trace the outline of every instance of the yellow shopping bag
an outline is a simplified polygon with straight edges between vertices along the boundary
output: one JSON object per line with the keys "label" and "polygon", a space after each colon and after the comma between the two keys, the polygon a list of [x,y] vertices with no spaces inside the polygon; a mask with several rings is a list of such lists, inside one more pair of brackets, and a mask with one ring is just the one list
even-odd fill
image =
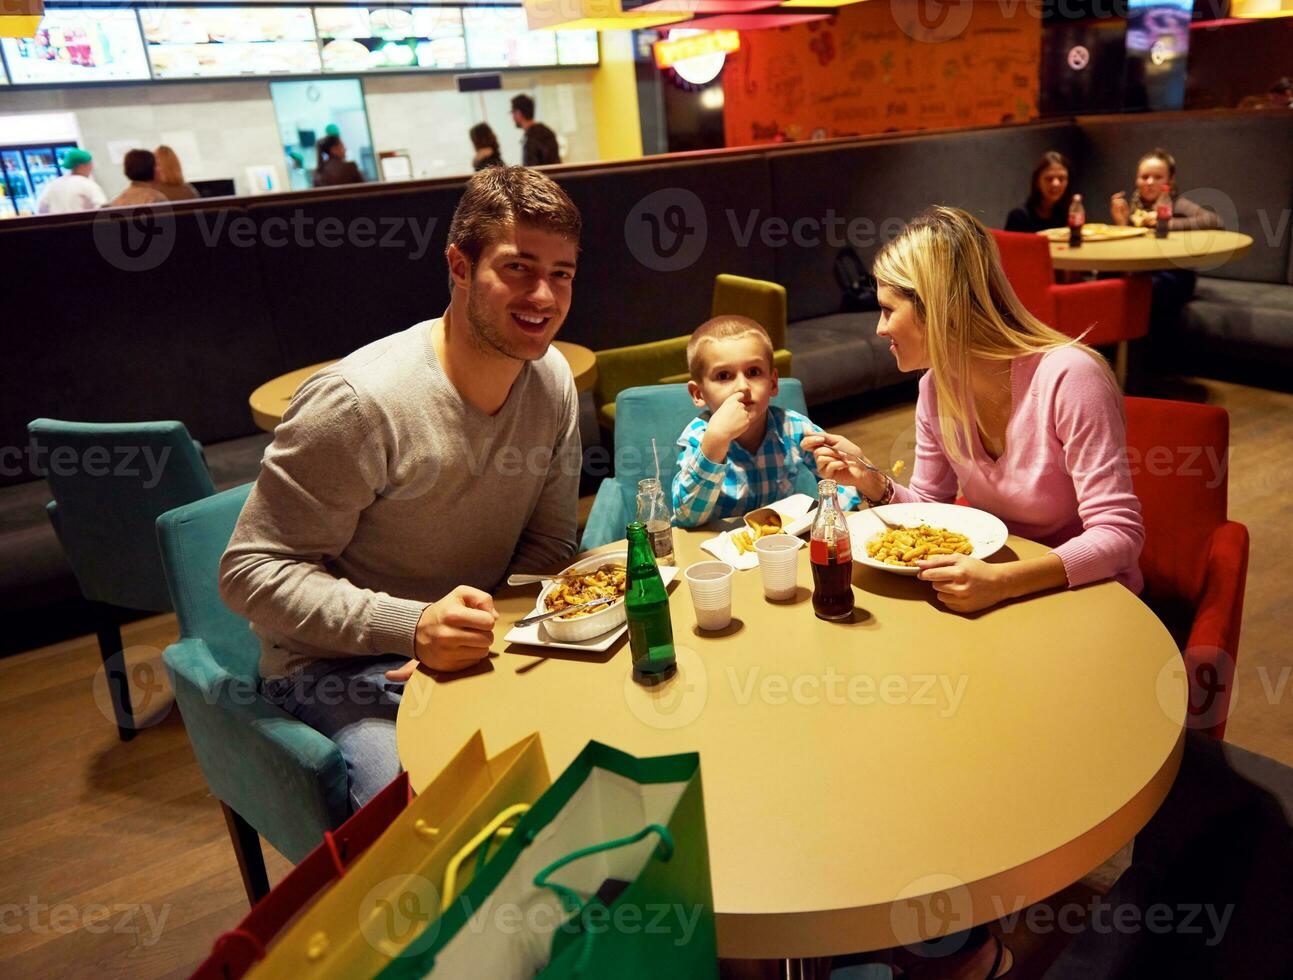
{"label": "yellow shopping bag", "polygon": [[506,831],[504,824],[519,815],[549,787],[550,779],[538,734],[529,736],[492,759],[487,759],[482,736],[478,731],[439,775],[341,877],[291,924],[247,976],[258,979],[289,977],[298,980],[376,976],[395,956],[417,952],[411,947],[434,941],[434,923],[443,905],[471,883],[473,868],[472,854]]}

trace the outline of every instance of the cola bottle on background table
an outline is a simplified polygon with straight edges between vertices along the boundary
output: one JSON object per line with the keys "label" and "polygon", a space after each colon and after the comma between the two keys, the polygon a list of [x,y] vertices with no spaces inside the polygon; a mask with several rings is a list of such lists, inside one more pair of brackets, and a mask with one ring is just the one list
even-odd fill
{"label": "cola bottle on background table", "polygon": [[814,580],[814,589],[812,599],[814,611],[819,618],[830,620],[850,619],[854,608],[854,596],[852,586],[851,538],[847,524],[838,503],[837,486],[835,480],[820,480],[819,485],[819,504],[810,539],[810,558]]}
{"label": "cola bottle on background table", "polygon": [[1069,248],[1077,248],[1082,246],[1082,233],[1085,222],[1085,211],[1081,194],[1075,194],[1072,199],[1067,218],[1069,233]]}

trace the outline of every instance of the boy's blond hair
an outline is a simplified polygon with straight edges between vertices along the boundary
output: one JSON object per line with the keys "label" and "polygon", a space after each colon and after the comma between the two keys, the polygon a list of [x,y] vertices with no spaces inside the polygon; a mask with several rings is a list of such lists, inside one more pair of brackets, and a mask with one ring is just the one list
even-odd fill
{"label": "boy's blond hair", "polygon": [[687,347],[687,363],[691,380],[698,382],[703,378],[705,370],[703,351],[716,342],[753,336],[759,340],[766,356],[767,368],[770,373],[774,368],[774,349],[767,331],[756,321],[748,317],[733,315],[721,315],[704,322],[693,332]]}

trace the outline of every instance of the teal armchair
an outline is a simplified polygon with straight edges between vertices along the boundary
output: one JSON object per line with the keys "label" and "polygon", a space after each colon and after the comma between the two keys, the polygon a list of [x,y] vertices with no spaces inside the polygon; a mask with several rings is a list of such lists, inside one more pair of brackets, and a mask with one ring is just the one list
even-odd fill
{"label": "teal armchair", "polygon": [[259,642],[246,620],[227,609],[218,594],[218,565],[251,488],[247,484],[169,511],[156,520],[163,568],[180,626],[181,640],[165,649],[163,657],[193,749],[212,794],[220,800],[249,899],[253,905],[269,890],[258,833],[294,863],[302,859],[322,840],[324,832],[338,827],[350,813],[347,770],[337,746],[329,739],[263,698],[258,689]]}
{"label": "teal armchair", "polygon": [[[656,476],[651,441],[655,437],[659,457],[661,483],[668,495],[677,466],[677,439],[685,427],[699,412],[689,396],[686,385],[681,383],[633,387],[620,392],[616,399],[615,474],[600,484],[581,542],[582,551],[624,538],[626,524],[635,518],[638,480]],[[772,404],[807,415],[807,410],[801,381],[783,377]],[[798,489],[816,497],[816,484],[809,473],[800,477]]]}
{"label": "teal armchair", "polygon": [[53,497],[46,510],[85,598],[95,605],[98,639],[120,739],[128,742],[136,732],[122,651],[120,628],[123,609],[168,612],[172,607],[158,553],[154,524],[161,513],[215,492],[199,447],[179,421],[104,424],[71,422],[40,418],[28,424],[29,437],[45,463],[47,481]]}

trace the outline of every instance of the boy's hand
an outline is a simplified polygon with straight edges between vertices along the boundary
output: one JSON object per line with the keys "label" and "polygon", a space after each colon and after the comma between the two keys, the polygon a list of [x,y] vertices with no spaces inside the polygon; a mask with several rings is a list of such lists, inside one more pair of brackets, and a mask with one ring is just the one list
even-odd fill
{"label": "boy's hand", "polygon": [[734,393],[726,399],[712,415],[707,430],[729,443],[744,434],[754,420],[754,407],[744,404],[741,393]]}

